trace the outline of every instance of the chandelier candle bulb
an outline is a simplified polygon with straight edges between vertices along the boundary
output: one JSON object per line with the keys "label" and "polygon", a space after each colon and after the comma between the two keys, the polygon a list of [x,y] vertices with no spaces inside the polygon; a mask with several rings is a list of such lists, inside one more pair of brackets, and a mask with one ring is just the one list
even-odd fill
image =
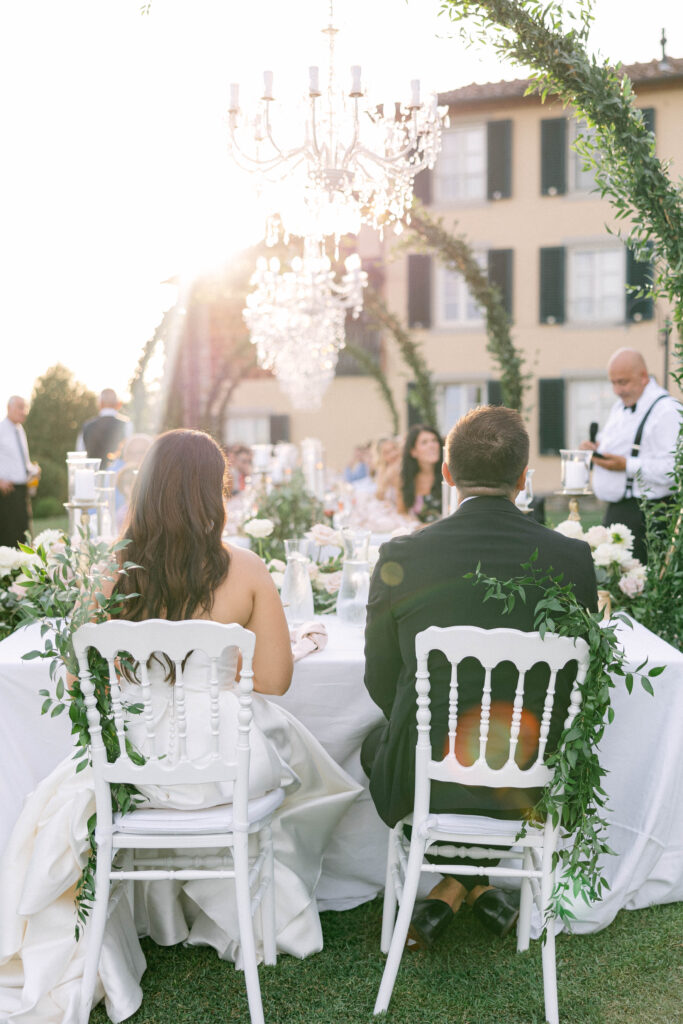
{"label": "chandelier candle bulb", "polygon": [[319,66],[311,66],[309,69],[309,95],[312,97],[318,97],[321,95],[319,85]]}
{"label": "chandelier candle bulb", "polygon": [[411,109],[415,109],[420,107],[420,80],[411,80]]}
{"label": "chandelier candle bulb", "polygon": [[239,109],[239,84],[233,82],[230,86],[230,104],[229,113],[236,113]]}
{"label": "chandelier candle bulb", "polygon": [[362,96],[361,81],[361,66],[355,65],[351,67],[351,84],[350,97],[358,97]]}
{"label": "chandelier candle bulb", "polygon": [[264,81],[264,92],[262,97],[264,101],[271,101],[274,99],[273,90],[273,72],[268,70],[263,73]]}

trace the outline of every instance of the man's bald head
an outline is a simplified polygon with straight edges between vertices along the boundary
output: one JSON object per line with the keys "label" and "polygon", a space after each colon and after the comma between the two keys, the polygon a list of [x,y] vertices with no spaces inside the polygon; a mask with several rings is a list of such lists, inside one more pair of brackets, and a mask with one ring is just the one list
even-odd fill
{"label": "man's bald head", "polygon": [[7,415],[11,422],[20,424],[25,421],[27,414],[27,405],[25,399],[20,396],[14,395],[9,398],[7,408]]}
{"label": "man's bald head", "polygon": [[99,404],[101,409],[108,408],[118,409],[120,405],[116,392],[110,388],[106,388],[100,393]]}
{"label": "man's bald head", "polygon": [[634,405],[643,393],[649,381],[649,375],[645,361],[641,353],[634,349],[628,348],[621,348],[612,355],[608,363],[608,375],[614,391],[626,406]]}

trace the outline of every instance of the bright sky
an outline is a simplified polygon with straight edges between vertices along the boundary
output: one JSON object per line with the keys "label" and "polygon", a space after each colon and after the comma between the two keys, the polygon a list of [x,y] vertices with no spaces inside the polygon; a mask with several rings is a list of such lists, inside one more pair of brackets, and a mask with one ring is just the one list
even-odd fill
{"label": "bright sky", "polygon": [[[168,289],[161,286],[166,276],[218,266],[235,250],[258,237],[260,224],[249,204],[249,181],[231,167],[225,150],[229,83],[239,81],[242,101],[257,95],[265,68],[274,71],[277,99],[297,99],[307,84],[309,63],[325,67],[325,41],[319,30],[327,23],[328,0],[154,0],[149,16],[140,16],[141,0],[0,0],[0,137],[4,154],[0,174],[0,242],[2,370],[0,415],[10,393],[30,394],[34,379],[59,360],[95,391],[112,385],[124,396],[141,348],[159,320]],[[466,50],[449,21],[437,15],[441,0],[335,0],[340,77],[344,80],[352,63],[362,64],[364,82],[379,99],[407,96],[410,78],[421,77],[424,91],[522,76],[521,71],[500,66],[491,50]],[[666,25],[669,55],[683,57],[683,4],[677,0],[597,0],[593,45],[608,57],[628,63],[658,57],[661,28]]]}

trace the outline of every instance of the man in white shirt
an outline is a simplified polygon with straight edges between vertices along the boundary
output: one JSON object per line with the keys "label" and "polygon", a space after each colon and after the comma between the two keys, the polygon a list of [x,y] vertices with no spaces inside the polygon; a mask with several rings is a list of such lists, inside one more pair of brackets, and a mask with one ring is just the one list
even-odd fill
{"label": "man in white shirt", "polygon": [[671,476],[674,466],[674,454],[681,425],[681,405],[649,376],[644,359],[636,350],[623,348],[615,352],[608,363],[608,375],[617,399],[611,410],[604,428],[598,433],[596,441],[584,441],[580,447],[593,451],[593,489],[597,497],[608,503],[603,522],[606,526],[619,521],[634,532],[634,556],[646,563],[645,522],[641,508],[643,501],[675,503],[674,482]]}
{"label": "man in white shirt", "polygon": [[0,422],[0,546],[15,546],[19,542],[25,540],[25,532],[30,528],[30,510],[27,483],[39,475],[39,467],[30,461],[27,439],[23,426],[28,410],[25,400],[18,396],[13,396],[8,400],[7,417]]}

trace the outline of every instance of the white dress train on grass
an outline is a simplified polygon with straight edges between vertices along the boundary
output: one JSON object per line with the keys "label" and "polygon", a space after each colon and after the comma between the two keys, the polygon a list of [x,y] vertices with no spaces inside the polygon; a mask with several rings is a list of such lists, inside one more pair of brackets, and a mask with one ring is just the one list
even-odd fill
{"label": "white dress train on grass", "polygon": [[[74,891],[87,855],[87,821],[95,809],[91,769],[75,774],[75,761],[70,758],[61,763],[28,797],[0,861],[0,1022],[11,1024],[71,1024],[76,1020],[87,928],[77,944],[74,937],[75,916]],[[330,758],[311,733],[286,711],[254,693],[250,796],[258,796],[282,783],[287,796],[273,818],[277,951],[302,958],[322,949],[322,933],[314,894],[325,849],[334,828],[362,788]],[[137,935],[147,935],[163,946],[178,943],[213,946],[221,958],[239,963],[237,916],[231,881],[201,880],[144,882],[135,884],[135,922],[126,898],[111,899],[100,964],[96,1000],[104,998],[109,1018],[116,1023],[134,1014],[143,999],[140,981],[146,965]],[[204,703],[208,700],[206,661],[194,654],[185,667],[189,738],[202,747],[206,735]],[[184,808],[212,806],[230,800],[231,794],[215,785],[171,788],[153,787],[146,792],[150,806]],[[158,735],[173,729],[173,692],[160,670],[151,674]],[[221,706],[234,722],[238,696],[234,681],[234,658],[222,664]],[[143,732],[129,731],[132,742],[144,753]],[[257,917],[257,953],[262,953]]]}

